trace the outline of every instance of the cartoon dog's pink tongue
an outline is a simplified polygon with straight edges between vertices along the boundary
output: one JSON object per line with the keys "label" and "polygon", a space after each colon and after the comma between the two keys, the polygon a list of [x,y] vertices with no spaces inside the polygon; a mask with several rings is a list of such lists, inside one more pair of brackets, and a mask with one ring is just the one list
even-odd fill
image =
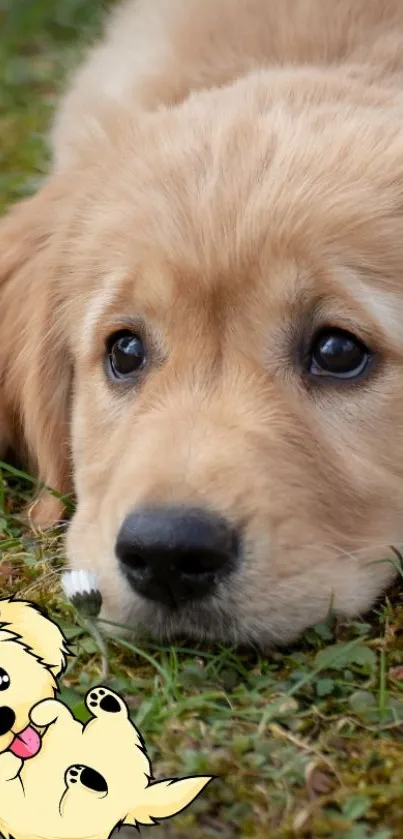
{"label": "cartoon dog's pink tongue", "polygon": [[23,731],[15,735],[14,739],[8,749],[16,756],[22,759],[28,759],[34,757],[39,751],[41,747],[41,740],[39,735],[35,729],[28,725]]}

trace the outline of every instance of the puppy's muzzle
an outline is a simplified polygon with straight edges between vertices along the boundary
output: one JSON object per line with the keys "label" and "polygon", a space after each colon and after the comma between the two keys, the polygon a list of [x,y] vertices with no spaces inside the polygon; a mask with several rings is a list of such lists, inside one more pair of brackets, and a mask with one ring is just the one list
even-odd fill
{"label": "puppy's muzzle", "polygon": [[0,736],[1,736],[11,731],[14,725],[16,717],[14,711],[10,707],[6,706],[2,706],[0,709]]}
{"label": "puppy's muzzle", "polygon": [[193,600],[198,600],[213,594],[219,582],[234,570],[238,553],[239,538],[237,532],[222,518],[204,509],[181,507],[145,507],[129,514],[123,522],[116,543],[116,553],[122,569],[136,592],[146,598],[174,608]]}

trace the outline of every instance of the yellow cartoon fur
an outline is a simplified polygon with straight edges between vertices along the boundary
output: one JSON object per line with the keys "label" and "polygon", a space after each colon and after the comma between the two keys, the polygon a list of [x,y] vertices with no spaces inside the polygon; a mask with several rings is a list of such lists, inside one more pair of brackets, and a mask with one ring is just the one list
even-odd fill
{"label": "yellow cartoon fur", "polygon": [[129,718],[128,708],[121,697],[104,687],[93,688],[85,699],[92,717],[86,725],[76,720],[67,707],[55,698],[58,689],[57,678],[65,669],[68,647],[61,630],[32,603],[10,599],[0,600],[0,834],[12,839],[108,839],[115,828],[123,824],[146,825],[180,812],[202,791],[211,777],[194,777],[153,782],[150,763],[140,734]]}
{"label": "yellow cartoon fur", "polygon": [[115,828],[124,824],[135,826],[148,825],[178,813],[194,800],[212,778],[203,776],[153,782],[151,774],[151,766],[140,734],[130,720],[127,706],[120,696],[105,687],[91,689],[86,698],[86,704],[93,717],[84,725],[76,720],[67,707],[57,700],[46,700],[39,703],[31,710],[31,721],[36,727],[45,728],[41,751],[34,759],[26,762],[18,775],[18,765],[13,766],[13,755],[2,773],[0,763],[0,829],[7,838],[11,835],[16,839],[108,839]]}
{"label": "yellow cartoon fur", "polygon": [[66,641],[58,626],[51,621],[33,604],[28,602],[7,598],[0,601],[0,768],[5,755],[10,750],[24,757],[28,757],[30,752],[34,754],[39,743],[30,724],[29,711],[39,700],[54,697],[57,691],[57,678],[65,669],[68,652]]}

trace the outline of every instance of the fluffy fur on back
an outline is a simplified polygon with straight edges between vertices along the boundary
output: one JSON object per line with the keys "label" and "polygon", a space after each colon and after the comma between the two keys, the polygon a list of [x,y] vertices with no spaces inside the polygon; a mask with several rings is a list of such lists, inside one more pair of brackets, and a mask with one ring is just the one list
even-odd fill
{"label": "fluffy fur on back", "polygon": [[[113,13],[105,34],[74,77],[57,114],[52,131],[53,164],[46,183],[35,197],[14,208],[0,226],[0,446],[26,455],[43,483],[65,494],[75,488],[78,508],[67,534],[69,564],[98,570],[107,617],[124,619],[161,635],[185,634],[264,644],[288,641],[334,608],[348,615],[366,611],[393,576],[388,545],[403,543],[403,339],[403,7],[400,0],[235,0],[128,0]],[[171,612],[131,591],[114,555],[117,533],[127,513],[143,505],[168,503],[208,507],[242,530],[242,546],[236,567],[208,602]],[[338,382],[308,371],[315,336],[330,328],[345,331],[367,348],[371,361],[366,376]],[[109,337],[121,328],[138,331],[147,347],[147,368],[131,387],[120,388],[108,378],[105,358]],[[46,492],[37,502],[32,515],[41,524],[54,521],[61,509]]]}

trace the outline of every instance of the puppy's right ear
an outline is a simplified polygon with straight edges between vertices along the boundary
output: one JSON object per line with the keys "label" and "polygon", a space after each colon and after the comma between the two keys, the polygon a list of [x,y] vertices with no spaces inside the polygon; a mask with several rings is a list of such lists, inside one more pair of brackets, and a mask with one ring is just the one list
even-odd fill
{"label": "puppy's right ear", "polygon": [[71,653],[66,639],[62,631],[56,623],[44,614],[42,610],[35,604],[13,598],[0,599],[0,626],[3,631],[15,634],[25,646],[32,650],[34,655],[38,657],[43,665],[51,672],[56,680],[63,673],[67,665],[67,658]]}
{"label": "puppy's right ear", "polygon": [[[50,180],[34,197],[16,205],[0,223],[0,414],[5,416],[9,426],[3,435],[18,451],[22,451],[41,482],[59,493],[65,494],[70,492],[68,429],[72,371],[67,344],[67,329],[63,293],[58,269],[62,260],[60,207],[66,196],[66,185]],[[32,518],[39,526],[48,526],[60,517],[62,506],[59,500],[44,490],[32,509]]]}
{"label": "puppy's right ear", "polygon": [[0,257],[0,288],[4,286],[5,282],[46,244],[48,235],[46,216],[51,217],[51,209],[56,199],[56,194],[50,181],[34,196],[18,203],[11,207],[7,214],[1,221],[1,226],[0,230],[2,247]]}

